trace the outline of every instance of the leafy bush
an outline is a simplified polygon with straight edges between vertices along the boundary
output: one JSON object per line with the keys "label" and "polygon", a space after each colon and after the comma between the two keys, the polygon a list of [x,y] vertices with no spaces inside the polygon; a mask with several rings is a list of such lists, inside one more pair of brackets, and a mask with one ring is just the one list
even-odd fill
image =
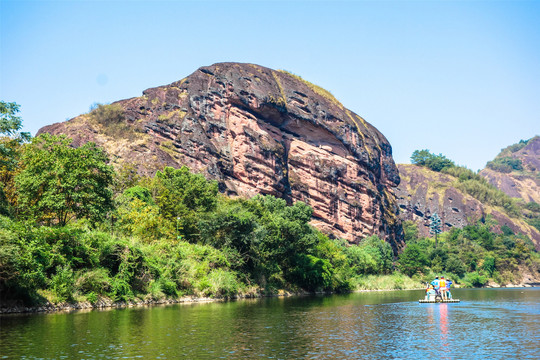
{"label": "leafy bush", "polygon": [[160,282],[159,281],[151,280],[149,284],[148,285],[147,291],[150,296],[153,300],[159,300],[165,298],[165,294],[162,290],[162,287]]}
{"label": "leafy bush", "polygon": [[495,271],[496,267],[495,266],[495,259],[493,256],[487,255],[486,257],[485,255],[484,261],[482,267],[483,270],[491,277]]}
{"label": "leafy bush", "polygon": [[393,253],[390,244],[380,239],[376,236],[372,236],[366,238],[356,246],[352,246],[347,249],[347,254],[350,259],[352,267],[357,274],[387,274],[392,271],[393,261]]}
{"label": "leafy bush", "polygon": [[59,302],[72,301],[74,293],[75,288],[74,279],[74,274],[72,269],[68,266],[61,267],[56,267],[56,274],[53,275],[50,281],[50,287]]}
{"label": "leafy bush", "polygon": [[117,276],[112,279],[111,288],[111,297],[116,301],[129,301],[134,298],[134,294],[129,283],[121,276]]}
{"label": "leafy bush", "polygon": [[428,264],[428,260],[425,252],[419,245],[414,243],[409,243],[405,248],[399,257],[399,269],[405,274],[409,276],[424,272]]}
{"label": "leafy bush", "polygon": [[241,290],[241,285],[236,276],[233,272],[227,271],[223,269],[214,269],[210,271],[207,277],[208,289],[212,295],[222,296],[227,297],[232,297],[236,295]]}
{"label": "leafy bush", "polygon": [[484,275],[478,272],[472,272],[466,274],[464,279],[463,280],[464,285],[468,287],[481,287],[485,285],[488,281],[488,278]]}
{"label": "leafy bush", "polygon": [[535,202],[529,202],[524,206],[525,208],[526,209],[534,213],[539,213],[540,215],[540,204],[539,204]]}
{"label": "leafy bush", "polygon": [[467,269],[464,263],[458,256],[454,255],[450,257],[447,259],[446,264],[445,270],[451,273],[456,274],[459,278],[463,277],[467,270]]}
{"label": "leafy bush", "polygon": [[411,163],[419,166],[423,166],[428,168],[434,171],[439,172],[446,168],[455,166],[454,162],[450,160],[441,154],[437,155],[431,153],[426,149],[422,150],[415,150],[411,157]]}
{"label": "leafy bush", "polygon": [[96,122],[104,125],[109,124],[119,123],[125,120],[125,114],[123,108],[118,104],[95,104],[92,108],[90,113],[90,117]]}
{"label": "leafy bush", "polygon": [[513,171],[518,171],[523,170],[523,166],[521,160],[508,157],[501,157],[488,162],[486,165],[486,167],[499,172],[505,173],[509,173]]}
{"label": "leafy bush", "polygon": [[177,297],[179,294],[177,288],[177,284],[171,279],[167,277],[161,276],[159,279],[159,283],[162,291],[165,295],[173,297]]}
{"label": "leafy bush", "polygon": [[310,291],[332,289],[333,268],[328,260],[318,258],[314,256],[301,254],[297,256],[295,266],[292,272],[291,278],[294,278],[296,283],[303,288]]}
{"label": "leafy bush", "polygon": [[75,289],[85,294],[93,293],[97,295],[105,295],[110,292],[111,288],[111,279],[109,275],[107,270],[103,268],[97,268],[95,269],[81,272],[78,276],[75,282]]}

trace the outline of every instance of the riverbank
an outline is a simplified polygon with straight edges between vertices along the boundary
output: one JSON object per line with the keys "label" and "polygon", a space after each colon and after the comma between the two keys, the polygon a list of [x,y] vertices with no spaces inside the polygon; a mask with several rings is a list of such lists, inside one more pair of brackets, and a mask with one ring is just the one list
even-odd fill
{"label": "riverbank", "polygon": [[0,314],[29,313],[54,312],[66,312],[86,310],[93,310],[135,307],[162,305],[185,303],[201,303],[219,301],[225,300],[225,298],[220,299],[203,297],[183,297],[176,299],[142,300],[138,301],[120,302],[115,302],[109,299],[101,299],[94,303],[87,302],[65,303],[54,304],[50,303],[34,306],[20,306],[16,305],[0,307]]}
{"label": "riverbank", "polygon": [[[288,297],[299,296],[322,295],[330,295],[334,293],[317,292],[313,293],[307,292],[292,292],[281,290],[273,294],[253,294],[230,297],[205,297],[189,296],[173,299],[152,299],[114,302],[110,299],[104,298],[100,298],[96,303],[91,303],[86,301],[74,303],[62,303],[56,304],[48,303],[36,306],[0,305],[0,315],[9,314],[34,313],[71,312],[83,311],[130,308],[135,307],[147,307],[163,305],[184,304],[191,304],[217,302],[222,302],[231,300],[252,299],[261,299],[267,297]],[[357,289],[352,293],[391,292],[398,291],[425,290],[422,286],[412,288],[391,288],[369,289]],[[511,284],[502,286],[497,284],[488,284],[483,288],[487,289],[492,288],[523,288],[540,287],[540,283],[524,283],[519,285]]]}
{"label": "riverbank", "polygon": [[99,298],[96,302],[92,303],[85,301],[70,303],[66,302],[54,304],[50,302],[34,306],[25,306],[14,304],[0,304],[0,314],[30,313],[53,312],[66,312],[86,310],[90,310],[117,309],[133,307],[144,307],[162,305],[199,303],[215,302],[232,300],[247,299],[254,299],[268,297],[283,297],[312,295],[317,293],[299,292],[292,292],[280,290],[272,294],[252,293],[245,295],[238,295],[230,297],[209,297],[187,296],[177,298],[147,299],[138,299],[130,301],[114,301],[108,298]]}
{"label": "riverbank", "polygon": [[[202,296],[192,295],[175,298],[169,297],[163,297],[155,298],[148,295],[127,301],[114,301],[110,298],[103,296],[99,297],[93,302],[86,301],[84,297],[76,297],[74,302],[56,302],[49,292],[40,291],[42,298],[42,303],[34,306],[24,306],[14,303],[6,305],[0,303],[0,314],[15,313],[28,313],[73,311],[115,308],[120,308],[188,303],[199,303],[253,298],[303,296],[322,294],[331,294],[336,293],[331,291],[323,292],[310,292],[299,289],[291,290],[278,289],[273,292],[264,292],[256,288],[252,288],[248,291],[230,296]],[[423,289],[423,283],[399,273],[394,273],[387,275],[367,275],[354,278],[352,292],[363,292],[409,290]]]}
{"label": "riverbank", "polygon": [[[39,305],[34,306],[8,305],[0,304],[0,314],[33,313],[56,312],[67,312],[87,310],[94,310],[117,309],[135,307],[146,307],[162,305],[203,303],[216,302],[222,302],[231,300],[252,299],[258,299],[274,297],[288,297],[299,296],[322,295],[330,295],[334,293],[330,292],[314,292],[278,290],[276,293],[269,294],[257,293],[253,293],[246,295],[239,295],[231,297],[207,297],[187,296],[175,299],[171,298],[159,299],[141,299],[130,301],[119,301],[115,302],[107,298],[100,298],[94,304],[86,301],[71,303],[66,302],[54,304],[49,302]],[[352,292],[368,292],[387,291],[410,290],[418,290],[422,288],[409,289],[359,289]]]}

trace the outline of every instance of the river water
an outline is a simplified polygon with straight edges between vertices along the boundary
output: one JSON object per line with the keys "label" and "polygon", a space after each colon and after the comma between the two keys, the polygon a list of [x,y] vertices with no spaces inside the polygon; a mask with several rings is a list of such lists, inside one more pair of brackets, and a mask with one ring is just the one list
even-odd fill
{"label": "river water", "polygon": [[314,297],[277,298],[216,303],[160,306],[114,310],[67,313],[0,315],[0,358],[45,359],[126,359],[137,358],[170,359],[428,359],[540,359],[540,288],[522,289],[457,289],[453,291],[454,297],[463,300],[457,304],[420,304],[416,301],[423,296],[423,291],[376,292]]}

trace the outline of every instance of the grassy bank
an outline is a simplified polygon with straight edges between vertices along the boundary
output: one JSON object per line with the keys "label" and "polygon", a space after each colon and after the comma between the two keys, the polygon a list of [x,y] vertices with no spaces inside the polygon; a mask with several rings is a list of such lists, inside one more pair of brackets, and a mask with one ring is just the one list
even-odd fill
{"label": "grassy bank", "polygon": [[355,285],[355,289],[364,291],[369,290],[408,290],[425,288],[425,283],[417,279],[414,279],[397,272],[389,275],[375,275],[359,276],[354,279]]}

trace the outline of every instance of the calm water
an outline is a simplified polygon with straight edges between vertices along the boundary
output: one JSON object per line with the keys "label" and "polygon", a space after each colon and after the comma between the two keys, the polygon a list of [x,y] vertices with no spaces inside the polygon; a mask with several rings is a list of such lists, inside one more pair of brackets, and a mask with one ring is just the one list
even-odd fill
{"label": "calm water", "polygon": [[417,299],[424,296],[422,291],[378,292],[324,297],[268,299],[220,303],[169,306],[88,312],[0,316],[0,358],[109,359],[149,358],[160,359],[218,359],[384,359],[388,358],[423,359],[471,359],[475,358],[504,359],[540,359],[540,288],[518,289],[454,290],[454,297],[463,300],[458,304],[418,304]]}

